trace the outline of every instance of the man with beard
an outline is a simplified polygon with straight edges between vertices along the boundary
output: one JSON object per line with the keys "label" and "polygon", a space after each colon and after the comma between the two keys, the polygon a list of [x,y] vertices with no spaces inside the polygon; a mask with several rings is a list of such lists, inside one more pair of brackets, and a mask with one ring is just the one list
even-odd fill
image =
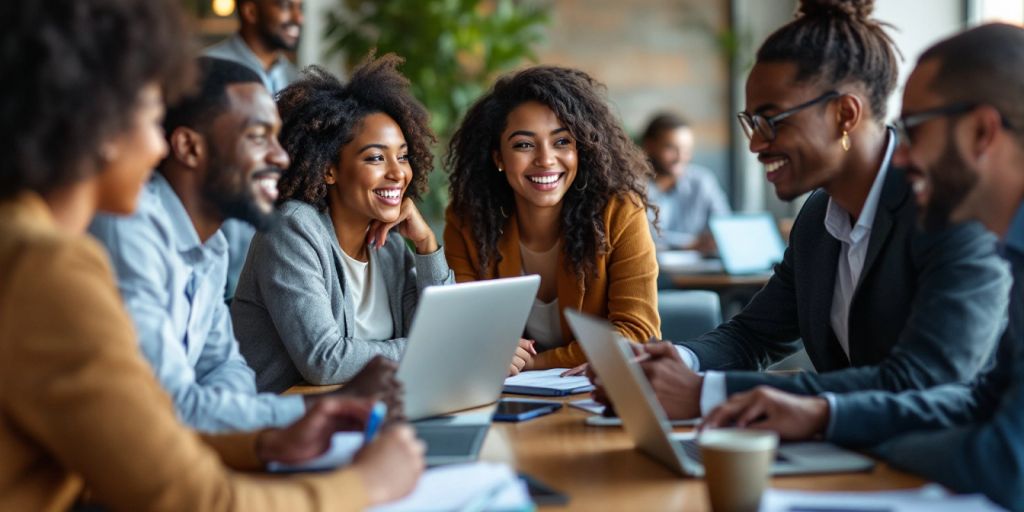
{"label": "man with beard", "polygon": [[[237,4],[237,13],[240,25],[239,31],[231,37],[205,50],[207,56],[234,61],[249,67],[258,74],[273,97],[297,77],[298,71],[285,54],[296,50],[300,39],[303,22],[302,0],[240,0]],[[229,265],[224,296],[227,301],[231,299],[254,232],[250,225],[236,220],[228,220],[221,229],[228,241]]]}
{"label": "man with beard", "polygon": [[652,222],[652,234],[658,249],[709,249],[708,222],[711,216],[732,213],[728,201],[713,172],[709,169],[691,162],[694,150],[694,133],[688,122],[680,116],[665,111],[656,115],[649,123],[642,136],[642,147],[654,169],[655,175],[648,185],[648,200],[658,207],[659,229],[655,229]]}
{"label": "man with beard", "polygon": [[[174,401],[179,415],[186,424],[205,432],[248,430],[289,425],[301,417],[308,406],[325,396],[306,397],[257,394],[253,373],[239,353],[227,306],[222,299],[227,263],[227,242],[219,230],[225,219],[234,218],[263,228],[272,220],[277,179],[290,160],[276,138],[281,125],[275,104],[255,72],[232,61],[206,58],[199,59],[201,77],[198,92],[168,109],[164,123],[170,152],[145,188],[135,214],[129,217],[98,215],[89,229],[109,250],[120,290],[137,330],[142,351]],[[395,364],[381,358],[371,362],[357,378],[357,388],[346,387],[346,392],[370,396],[378,392],[393,395]]]}
{"label": "man with beard", "polygon": [[265,86],[274,96],[297,77],[297,70],[284,53],[296,51],[300,39],[303,22],[302,0],[240,0],[237,4],[237,13],[240,25],[239,30],[235,35],[205,50],[207,56],[239,62],[251,68],[259,74]]}
{"label": "man with beard", "polygon": [[950,224],[977,219],[1001,238],[1003,255],[1011,267],[1014,280],[1010,296],[1009,322],[998,347],[995,366],[968,385],[952,384],[924,390],[895,393],[877,391],[807,397],[795,396],[767,387],[736,395],[706,418],[705,428],[734,424],[777,431],[784,439],[801,439],[822,436],[833,442],[853,446],[876,446],[873,451],[897,467],[909,470],[961,492],[981,492],[1007,508],[1024,511],[1024,257],[1024,151],[1024,28],[994,23],[976,28],[939,43],[924,53],[906,84],[901,121],[903,144],[895,158],[908,172],[918,203],[923,207],[920,219],[927,230],[941,229]]}

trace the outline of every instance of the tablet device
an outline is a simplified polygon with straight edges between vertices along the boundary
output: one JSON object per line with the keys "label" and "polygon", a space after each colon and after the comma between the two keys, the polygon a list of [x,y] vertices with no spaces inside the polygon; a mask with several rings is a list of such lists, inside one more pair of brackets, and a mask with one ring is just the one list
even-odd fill
{"label": "tablet device", "polygon": [[562,403],[558,402],[512,399],[502,399],[498,404],[495,412],[493,416],[493,421],[517,422],[537,417],[554,412],[562,407]]}

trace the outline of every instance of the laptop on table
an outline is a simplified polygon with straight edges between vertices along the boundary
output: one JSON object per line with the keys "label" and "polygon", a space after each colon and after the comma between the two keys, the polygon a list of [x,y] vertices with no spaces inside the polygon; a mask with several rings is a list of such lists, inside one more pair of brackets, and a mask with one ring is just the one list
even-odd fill
{"label": "laptop on table", "polygon": [[[699,477],[704,473],[699,450],[692,433],[674,435],[671,425],[641,369],[633,362],[634,356],[628,344],[608,322],[566,308],[565,315],[575,336],[582,346],[590,363],[601,377],[607,392],[636,448],[660,462],[679,475]],[[869,458],[824,442],[781,443],[771,470],[773,475],[814,474],[867,471],[874,467],[874,462]]]}
{"label": "laptop on table", "polygon": [[442,286],[427,287],[422,294],[411,327],[407,345],[396,376],[403,385],[405,414],[427,446],[426,463],[433,465],[471,461],[476,459],[491,422],[489,414],[469,414],[447,417],[437,416],[490,404],[499,398],[507,372],[525,325],[540,283],[539,275],[488,280]]}

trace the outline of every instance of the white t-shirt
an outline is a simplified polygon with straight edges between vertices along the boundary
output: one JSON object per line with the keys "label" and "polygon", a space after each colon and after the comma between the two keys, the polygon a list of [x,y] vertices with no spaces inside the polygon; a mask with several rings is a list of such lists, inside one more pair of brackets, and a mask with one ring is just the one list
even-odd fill
{"label": "white t-shirt", "polygon": [[341,250],[346,293],[350,296],[353,304],[356,321],[354,336],[359,339],[370,340],[388,340],[394,338],[394,330],[386,287],[382,275],[378,272],[372,272],[371,265],[373,257],[367,262],[362,262],[350,257]]}
{"label": "white t-shirt", "polygon": [[[526,326],[526,338],[535,340],[540,348],[544,350],[561,346],[565,343],[562,337],[559,301],[557,295],[552,301],[544,302],[539,298],[535,298]],[[560,242],[544,252],[533,252],[520,242],[523,274],[539,274],[545,283],[557,283],[557,271],[558,257],[561,246]]]}

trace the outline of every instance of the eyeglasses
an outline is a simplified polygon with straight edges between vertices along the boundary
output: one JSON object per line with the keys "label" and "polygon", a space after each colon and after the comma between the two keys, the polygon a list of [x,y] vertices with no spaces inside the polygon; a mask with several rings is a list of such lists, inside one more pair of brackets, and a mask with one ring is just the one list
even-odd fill
{"label": "eyeglasses", "polygon": [[[981,103],[969,102],[959,102],[953,104],[934,108],[908,115],[903,116],[895,122],[895,127],[900,140],[904,141],[908,144],[912,143],[911,130],[927,121],[941,117],[957,116],[970,111],[982,105]],[[1014,127],[1000,112],[1000,118],[1002,126],[1007,129],[1013,131]]]}
{"label": "eyeglasses", "polygon": [[785,119],[800,111],[819,103],[831,100],[841,95],[838,91],[829,91],[811,100],[779,113],[767,118],[759,114],[750,114],[746,112],[738,112],[737,117],[744,132],[748,139],[752,139],[754,133],[756,132],[764,139],[768,141],[773,141],[776,137],[776,123]]}

